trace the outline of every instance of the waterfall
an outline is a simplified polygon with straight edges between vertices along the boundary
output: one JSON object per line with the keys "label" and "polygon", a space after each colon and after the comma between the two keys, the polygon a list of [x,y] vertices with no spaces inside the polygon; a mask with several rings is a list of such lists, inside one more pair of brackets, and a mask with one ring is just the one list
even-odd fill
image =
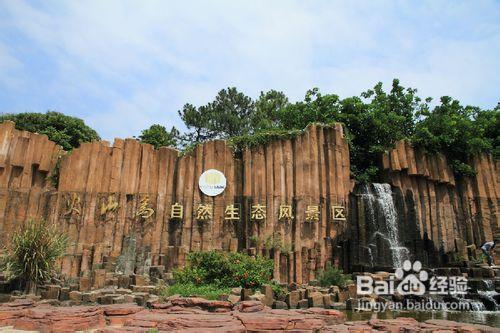
{"label": "waterfall", "polygon": [[[401,244],[398,225],[398,216],[395,207],[390,184],[384,184],[374,183],[365,186],[361,195],[366,208],[366,218],[368,229],[371,235],[368,242],[369,253],[371,261],[379,259],[382,262],[384,254],[382,249],[378,249],[377,242],[382,242],[390,250],[391,262],[393,268],[402,267],[404,260],[408,259],[408,249]],[[378,258],[373,258],[372,248],[377,250],[378,254]]]}
{"label": "waterfall", "polygon": [[500,311],[500,295],[495,289],[495,281],[493,280],[484,280],[486,290],[478,290],[478,295],[481,300],[484,304],[488,310],[496,311]]}

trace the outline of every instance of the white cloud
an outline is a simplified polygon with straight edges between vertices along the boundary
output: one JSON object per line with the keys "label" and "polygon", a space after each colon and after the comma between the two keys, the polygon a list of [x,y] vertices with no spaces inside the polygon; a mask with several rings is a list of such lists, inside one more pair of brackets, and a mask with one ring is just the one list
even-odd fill
{"label": "white cloud", "polygon": [[[419,88],[423,96],[449,94],[467,103],[490,107],[498,100],[500,38],[499,25],[496,20],[500,5],[493,2],[387,2],[371,1],[350,3],[326,1],[181,1],[96,1],[53,2],[38,6],[22,1],[3,2],[0,7],[6,18],[0,25],[0,75],[7,69],[23,82],[24,92],[8,85],[16,80],[0,80],[0,89],[10,89],[10,107],[28,104],[20,110],[46,107],[77,115],[85,119],[107,139],[136,135],[145,127],[155,122],[182,127],[177,111],[186,102],[199,104],[208,102],[219,89],[232,85],[252,96],[257,96],[260,90],[281,89],[294,100],[302,98],[306,90],[315,86],[342,96],[356,95],[380,81],[389,83],[393,77],[400,77],[403,84]],[[15,55],[11,31],[23,37],[16,49],[32,49],[37,51]],[[44,75],[38,74],[33,59],[35,53],[47,67]],[[35,86],[38,94],[29,94]]]}

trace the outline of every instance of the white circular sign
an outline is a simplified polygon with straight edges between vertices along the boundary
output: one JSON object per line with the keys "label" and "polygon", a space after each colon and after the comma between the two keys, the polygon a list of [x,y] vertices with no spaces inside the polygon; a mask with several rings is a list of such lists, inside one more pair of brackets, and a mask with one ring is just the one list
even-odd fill
{"label": "white circular sign", "polygon": [[217,170],[213,169],[209,169],[202,173],[199,179],[199,187],[202,192],[206,195],[211,196],[216,196],[220,194],[225,190],[226,186],[226,179],[223,173]]}

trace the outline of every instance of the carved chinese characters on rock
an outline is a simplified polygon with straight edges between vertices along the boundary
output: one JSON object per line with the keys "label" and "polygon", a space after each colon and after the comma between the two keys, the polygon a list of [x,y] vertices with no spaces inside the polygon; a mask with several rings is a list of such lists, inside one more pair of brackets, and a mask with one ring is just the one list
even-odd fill
{"label": "carved chinese characters on rock", "polygon": [[152,206],[150,200],[148,195],[144,196],[140,199],[139,204],[134,215],[137,219],[138,217],[138,222],[148,225],[152,221],[151,217],[153,216],[155,212]]}
{"label": "carved chinese characters on rock", "polygon": [[81,228],[82,218],[83,206],[82,201],[79,194],[74,192],[72,193],[67,193],[63,196],[62,205],[62,218],[66,219],[70,224],[76,224],[77,228]]}
{"label": "carved chinese characters on rock", "polygon": [[307,222],[319,222],[320,211],[318,205],[308,205],[306,209],[305,216],[306,223]]}
{"label": "carved chinese characters on rock", "polygon": [[175,202],[171,207],[170,213],[170,217],[171,219],[182,220],[183,218],[184,210],[183,206],[179,203]]}
{"label": "carved chinese characters on rock", "polygon": [[103,222],[105,222],[111,220],[114,216],[117,211],[118,211],[119,205],[116,199],[114,194],[110,194],[106,196],[101,198],[101,202],[99,206],[99,219]]}
{"label": "carved chinese characters on rock", "polygon": [[228,221],[236,221],[240,219],[240,210],[239,205],[235,204],[229,204],[231,205],[227,205],[225,209],[225,215],[224,219]]}
{"label": "carved chinese characters on rock", "polygon": [[346,220],[345,207],[344,207],[340,205],[332,205],[332,219],[335,221],[344,221]]}
{"label": "carved chinese characters on rock", "polygon": [[64,213],[65,216],[77,215],[81,215],[81,208],[82,210],[81,200],[78,194],[76,193],[71,193],[67,199],[66,200],[66,210]]}
{"label": "carved chinese characters on rock", "polygon": [[208,221],[212,220],[213,216],[213,206],[210,204],[200,204],[196,207],[195,214],[195,219],[199,221]]}
{"label": "carved chinese characters on rock", "polygon": [[257,204],[251,206],[251,219],[257,221],[262,221],[266,219],[266,207],[265,205]]}
{"label": "carved chinese characters on rock", "polygon": [[279,213],[278,220],[282,221],[291,220],[293,219],[293,214],[292,207],[293,206],[284,204],[279,206]]}

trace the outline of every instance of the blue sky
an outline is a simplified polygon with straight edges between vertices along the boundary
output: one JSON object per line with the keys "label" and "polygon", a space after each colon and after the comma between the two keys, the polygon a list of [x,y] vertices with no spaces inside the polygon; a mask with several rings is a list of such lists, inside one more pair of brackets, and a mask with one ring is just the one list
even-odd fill
{"label": "blue sky", "polygon": [[187,102],[197,105],[210,101],[220,89],[233,85],[253,98],[263,90],[276,89],[285,92],[292,101],[302,99],[307,89],[318,86],[323,93],[332,92],[344,97],[356,95],[381,81],[388,85],[394,77],[399,77],[403,85],[418,88],[421,97],[449,95],[469,104],[492,109],[500,100],[500,1],[249,1],[100,1],[40,1],[0,0],[0,112],[42,112],[51,109],[82,118],[106,140],[136,135],[153,123],[184,128],[176,112]]}

